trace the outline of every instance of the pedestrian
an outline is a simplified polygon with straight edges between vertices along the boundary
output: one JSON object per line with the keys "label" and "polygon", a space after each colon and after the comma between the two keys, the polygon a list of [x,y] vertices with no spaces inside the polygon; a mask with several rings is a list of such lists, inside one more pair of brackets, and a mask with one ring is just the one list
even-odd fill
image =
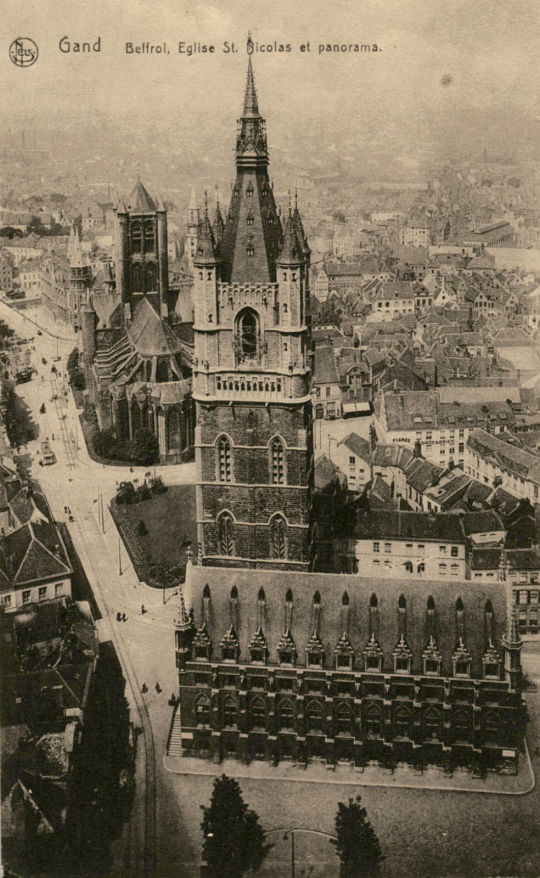
{"label": "pedestrian", "polygon": [[122,615],[120,611],[119,610],[116,614],[116,618],[117,622],[123,621],[122,620]]}
{"label": "pedestrian", "polygon": [[144,604],[142,605],[141,606],[141,614],[144,615],[146,611]]}
{"label": "pedestrian", "polygon": [[157,693],[160,694],[162,690],[158,682],[156,682],[155,687]]}
{"label": "pedestrian", "polygon": [[142,693],[144,694],[148,692],[148,688],[145,682],[143,682],[141,689]]}
{"label": "pedestrian", "polygon": [[125,622],[127,621],[127,617],[125,612],[123,612],[122,615],[122,621]]}

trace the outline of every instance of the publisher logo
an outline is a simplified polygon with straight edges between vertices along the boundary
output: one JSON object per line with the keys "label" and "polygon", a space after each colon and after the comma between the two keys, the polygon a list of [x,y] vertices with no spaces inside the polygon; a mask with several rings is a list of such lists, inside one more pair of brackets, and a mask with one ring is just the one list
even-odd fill
{"label": "publisher logo", "polygon": [[9,55],[12,62],[19,67],[28,67],[34,64],[38,57],[38,48],[35,42],[29,38],[19,37],[12,41],[9,50]]}

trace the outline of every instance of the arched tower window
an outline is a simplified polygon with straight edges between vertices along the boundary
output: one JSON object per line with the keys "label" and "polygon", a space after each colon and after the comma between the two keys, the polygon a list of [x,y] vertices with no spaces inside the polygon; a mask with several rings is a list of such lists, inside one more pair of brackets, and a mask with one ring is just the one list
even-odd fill
{"label": "arched tower window", "polygon": [[142,293],[144,284],[144,271],[143,266],[140,262],[132,263],[131,269],[132,291]]}
{"label": "arched tower window", "polygon": [[251,359],[257,356],[258,350],[258,332],[259,322],[256,312],[250,308],[245,308],[239,315],[237,321],[237,346],[240,359]]}
{"label": "arched tower window", "polygon": [[284,447],[282,441],[276,438],[271,442],[271,478],[273,484],[285,484],[285,460]]}
{"label": "arched tower window", "polygon": [[218,517],[218,549],[220,554],[226,556],[233,556],[235,553],[235,545],[234,522],[230,513],[224,512]]}
{"label": "arched tower window", "polygon": [[142,248],[142,234],[141,227],[140,223],[136,222],[131,224],[131,253],[140,253]]}
{"label": "arched tower window", "polygon": [[218,477],[220,482],[232,482],[232,463],[231,446],[228,438],[224,436],[219,439],[217,447],[218,455]]}
{"label": "arched tower window", "polygon": [[155,252],[155,231],[154,224],[152,220],[147,220],[144,225],[144,248],[145,252]]}
{"label": "arched tower window", "polygon": [[280,515],[275,515],[272,520],[270,526],[271,557],[277,559],[285,559],[287,555],[287,529],[285,519]]}

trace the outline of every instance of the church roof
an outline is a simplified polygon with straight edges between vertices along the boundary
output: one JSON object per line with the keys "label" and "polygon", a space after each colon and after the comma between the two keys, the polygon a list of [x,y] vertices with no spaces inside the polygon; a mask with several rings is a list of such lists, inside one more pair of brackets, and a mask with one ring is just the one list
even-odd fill
{"label": "church roof", "polygon": [[127,200],[127,208],[130,213],[135,213],[154,212],[157,208],[157,206],[140,180],[139,178]]}
{"label": "church roof", "polygon": [[200,228],[197,240],[197,246],[195,256],[193,261],[195,265],[214,264],[216,261],[216,249],[214,235],[208,215],[207,209],[205,209],[204,216]]}
{"label": "church roof", "polygon": [[182,347],[180,341],[170,326],[159,315],[145,296],[136,307],[132,322],[127,329],[127,336],[138,354],[145,356],[165,356],[178,354]]}

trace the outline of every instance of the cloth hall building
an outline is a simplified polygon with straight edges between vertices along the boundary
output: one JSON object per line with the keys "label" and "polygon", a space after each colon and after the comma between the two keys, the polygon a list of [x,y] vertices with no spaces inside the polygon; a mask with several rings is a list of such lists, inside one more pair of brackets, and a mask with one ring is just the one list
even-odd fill
{"label": "cloth hall building", "polygon": [[181,741],[180,754],[220,760],[227,755],[243,759],[323,761],[330,767],[343,760],[359,765],[370,759],[443,762],[516,768],[522,731],[520,643],[504,583],[408,578],[374,579],[358,574],[313,573],[312,550],[313,465],[310,392],[312,360],[309,297],[310,253],[298,209],[290,207],[283,226],[276,208],[269,176],[266,128],[258,106],[250,57],[244,104],[236,139],[236,180],[223,226],[204,217],[195,255],[193,394],[196,410],[195,442],[198,548],[187,568],[176,626],[176,659],[179,676],[179,704],[172,722],[170,740]]}

